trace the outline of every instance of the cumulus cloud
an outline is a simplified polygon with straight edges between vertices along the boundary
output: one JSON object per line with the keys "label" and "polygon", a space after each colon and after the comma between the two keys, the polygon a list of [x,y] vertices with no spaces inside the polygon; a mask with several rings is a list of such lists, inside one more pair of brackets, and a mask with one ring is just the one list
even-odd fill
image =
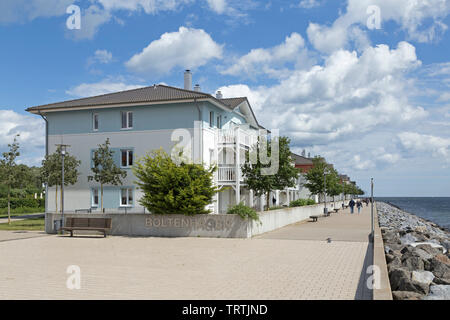
{"label": "cumulus cloud", "polygon": [[294,144],[313,145],[327,144],[356,134],[360,135],[369,132],[380,125],[412,123],[427,116],[427,112],[420,106],[411,105],[408,98],[408,83],[403,74],[421,65],[416,56],[414,46],[406,42],[400,42],[394,50],[385,45],[367,48],[360,56],[355,52],[340,50],[330,55],[322,65],[316,65],[306,70],[294,70],[287,79],[283,79],[276,85],[271,87],[263,86],[251,88],[242,85],[222,87],[221,91],[226,92],[254,95],[260,120],[267,128],[278,128],[292,138]]}
{"label": "cumulus cloud", "polygon": [[387,0],[348,0],[347,5],[346,12],[338,17],[331,26],[321,25],[311,22],[307,30],[308,38],[317,50],[329,53],[335,50],[347,47],[350,42],[355,42],[357,46],[364,48],[368,43],[368,38],[366,34],[367,29],[367,23],[371,16],[368,12],[369,6],[377,6],[380,10],[380,24],[389,21],[393,21],[397,23],[401,29],[405,31],[410,39],[420,42],[432,42],[438,40],[440,37],[448,28],[442,21],[450,14],[450,0],[435,0],[421,1],[399,0],[395,1]]}
{"label": "cumulus cloud", "polygon": [[96,50],[93,56],[88,59],[88,65],[91,65],[96,63],[103,64],[108,64],[112,62],[113,61],[113,57],[112,53],[107,50]]}
{"label": "cumulus cloud", "polygon": [[165,74],[171,71],[175,67],[180,67],[190,69],[196,68],[204,65],[211,60],[222,57],[223,46],[215,42],[208,33],[201,29],[180,27],[178,31],[169,33],[165,33],[157,40],[152,41],[143,51],[133,56],[126,64],[129,70],[139,73],[150,73]]}
{"label": "cumulus cloud", "polygon": [[144,86],[135,84],[128,84],[122,81],[115,81],[110,79],[106,79],[96,83],[83,83],[71,89],[66,91],[66,93],[72,96],[77,97],[87,97],[100,95],[110,93],[122,91],[135,89]]}
{"label": "cumulus cloud", "polygon": [[450,138],[441,137],[433,135],[422,134],[414,132],[403,132],[398,134],[399,141],[404,148],[412,152],[423,153],[430,153],[434,157],[442,159],[450,164]]}
{"label": "cumulus cloud", "polygon": [[311,65],[312,61],[308,56],[308,54],[303,37],[299,34],[295,32],[286,38],[285,41],[281,44],[271,48],[263,49],[264,48],[253,49],[247,54],[239,58],[229,67],[221,71],[222,74],[238,76],[242,76],[255,77],[259,75],[264,74],[274,78],[279,78],[288,75],[287,63],[292,63],[298,68],[301,66],[305,67]]}
{"label": "cumulus cloud", "polygon": [[0,120],[2,124],[0,127],[0,149],[2,153],[8,149],[8,144],[12,143],[16,135],[19,134],[18,141],[19,142],[21,155],[18,159],[18,163],[25,163],[31,165],[38,165],[42,159],[43,151],[45,144],[45,122],[39,117],[20,114],[12,110],[1,109],[0,112]]}
{"label": "cumulus cloud", "polygon": [[213,11],[219,14],[223,14],[227,9],[227,1],[225,0],[207,0],[207,2],[212,11]]}

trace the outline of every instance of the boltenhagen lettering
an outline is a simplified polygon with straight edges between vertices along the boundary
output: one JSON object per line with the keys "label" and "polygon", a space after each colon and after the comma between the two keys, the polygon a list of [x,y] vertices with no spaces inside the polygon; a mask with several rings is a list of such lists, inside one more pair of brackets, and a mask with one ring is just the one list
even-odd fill
{"label": "boltenhagen lettering", "polygon": [[175,217],[176,218],[169,217],[158,216],[154,217],[150,217],[146,218],[146,227],[151,228],[192,228],[196,230],[218,231],[227,230],[232,228],[233,222],[232,218],[224,217],[217,216],[217,217]]}

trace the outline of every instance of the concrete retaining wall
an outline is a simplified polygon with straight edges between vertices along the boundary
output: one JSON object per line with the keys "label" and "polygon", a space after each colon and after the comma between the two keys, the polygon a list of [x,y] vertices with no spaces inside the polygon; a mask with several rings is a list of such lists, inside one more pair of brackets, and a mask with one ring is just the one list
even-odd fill
{"label": "concrete retaining wall", "polygon": [[[244,220],[237,215],[217,214],[189,216],[179,215],[162,215],[126,213],[108,213],[104,214],[92,213],[66,213],[64,218],[71,217],[80,217],[87,218],[106,217],[112,219],[112,226],[111,235],[130,236],[182,237],[247,238],[283,227],[287,225],[308,219],[312,215],[319,215],[323,213],[324,204],[317,205],[276,210],[260,213],[260,217],[261,223]],[[61,220],[61,214],[46,213],[45,229],[47,233],[56,233],[54,226],[54,220]],[[336,203],[334,207],[339,207],[342,203]],[[80,231],[80,233],[86,233],[86,231]]]}

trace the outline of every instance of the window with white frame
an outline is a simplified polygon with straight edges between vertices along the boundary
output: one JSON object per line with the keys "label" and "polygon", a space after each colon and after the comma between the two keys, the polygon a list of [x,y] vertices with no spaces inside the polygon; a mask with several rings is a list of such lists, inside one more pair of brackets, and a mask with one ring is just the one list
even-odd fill
{"label": "window with white frame", "polygon": [[121,114],[122,122],[122,126],[121,124],[122,129],[132,129],[133,127],[133,112],[129,111],[125,112],[122,112]]}
{"label": "window with white frame", "polygon": [[209,125],[211,128],[214,127],[214,113],[212,110],[210,113]]}
{"label": "window with white frame", "polygon": [[98,131],[99,127],[99,115],[97,114],[93,114],[93,131]]}
{"label": "window with white frame", "polygon": [[121,190],[121,194],[120,205],[123,206],[132,206],[133,204],[133,189],[131,188],[122,188]]}
{"label": "window with white frame", "polygon": [[217,117],[217,128],[220,129],[221,129],[222,125],[222,116],[220,115],[218,116]]}
{"label": "window with white frame", "polygon": [[121,150],[121,167],[131,167],[133,164],[133,150],[129,150],[125,149],[123,150]]}
{"label": "window with white frame", "polygon": [[99,189],[97,188],[93,188],[92,191],[92,207],[98,207],[99,203]]}

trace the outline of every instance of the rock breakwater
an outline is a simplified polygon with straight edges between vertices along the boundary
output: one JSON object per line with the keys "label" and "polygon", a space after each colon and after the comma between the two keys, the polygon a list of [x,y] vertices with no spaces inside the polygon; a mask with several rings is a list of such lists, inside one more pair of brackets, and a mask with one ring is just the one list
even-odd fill
{"label": "rock breakwater", "polygon": [[436,224],[401,210],[387,203],[377,202],[378,221],[382,232],[386,259],[393,298],[397,300],[414,300],[425,299],[450,300],[450,233]]}

